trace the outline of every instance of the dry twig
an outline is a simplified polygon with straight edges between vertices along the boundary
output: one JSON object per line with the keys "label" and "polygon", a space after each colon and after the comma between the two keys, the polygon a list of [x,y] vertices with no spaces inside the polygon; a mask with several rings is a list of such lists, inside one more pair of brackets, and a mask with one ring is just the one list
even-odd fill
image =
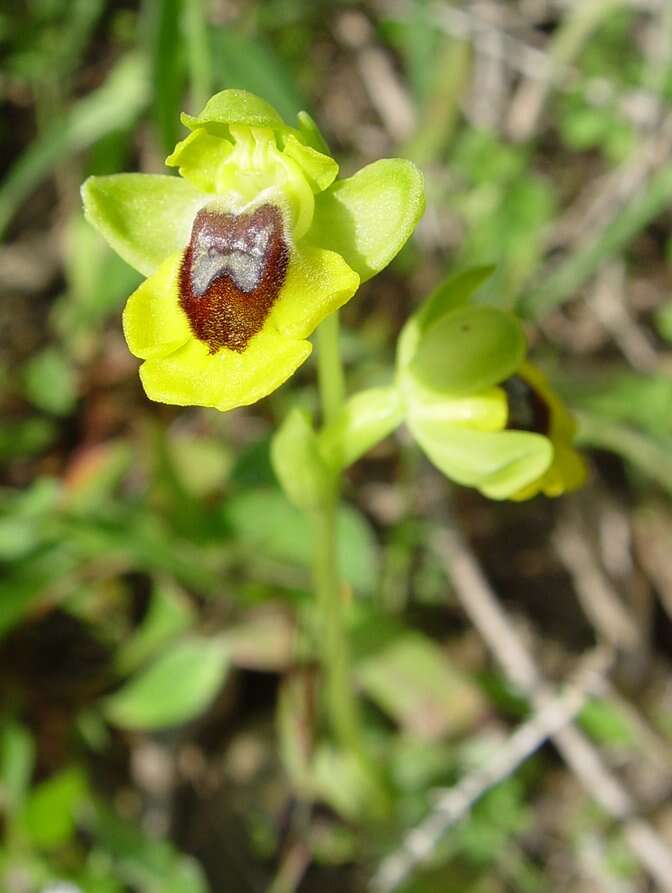
{"label": "dry twig", "polygon": [[451,789],[438,794],[434,808],[428,817],[408,834],[399,849],[383,863],[373,882],[373,889],[379,893],[389,893],[397,888],[415,867],[431,856],[445,832],[464,817],[482,795],[509,776],[547,740],[574,719],[583,707],[596,680],[607,667],[609,655],[605,649],[597,649],[586,658],[574,679],[561,694],[551,698],[527,721],[517,728],[487,765],[465,777]]}
{"label": "dry twig", "polygon": [[[459,530],[450,523],[432,540],[432,548],[452,581],[463,608],[481,634],[511,682],[528,693],[537,710],[541,711],[554,698],[531,656],[519,638],[483,573],[473,553]],[[638,817],[638,804],[624,785],[604,764],[597,750],[579,730],[570,724],[553,732],[551,739],[585,789],[613,819],[622,823],[623,833],[633,852],[662,890],[672,893],[672,849],[645,819]]]}
{"label": "dry twig", "polygon": [[641,635],[634,618],[613,587],[596,560],[576,513],[571,515],[566,511],[554,534],[554,544],[558,554],[574,583],[574,587],[584,612],[605,640],[614,647],[633,651],[641,647]]}

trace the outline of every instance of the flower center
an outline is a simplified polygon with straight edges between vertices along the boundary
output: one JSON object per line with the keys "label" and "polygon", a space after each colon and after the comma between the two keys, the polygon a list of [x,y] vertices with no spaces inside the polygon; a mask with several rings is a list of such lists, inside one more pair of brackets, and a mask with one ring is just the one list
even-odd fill
{"label": "flower center", "polygon": [[514,375],[501,385],[507,395],[508,409],[508,416],[507,429],[520,430],[548,435],[550,427],[550,416],[549,407],[535,389],[522,377]]}
{"label": "flower center", "polygon": [[265,203],[251,213],[233,214],[203,208],[197,215],[192,228],[191,238],[185,253],[179,276],[180,304],[189,318],[195,336],[209,345],[211,354],[223,347],[242,353],[251,338],[260,331],[285,281],[289,260],[289,249],[284,237],[283,218],[279,208]]}

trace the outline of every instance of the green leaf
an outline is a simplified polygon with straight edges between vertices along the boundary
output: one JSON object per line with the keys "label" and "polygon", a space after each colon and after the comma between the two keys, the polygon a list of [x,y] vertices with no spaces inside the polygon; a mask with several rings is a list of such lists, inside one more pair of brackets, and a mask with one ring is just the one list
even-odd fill
{"label": "green leaf", "polygon": [[[213,28],[213,47],[217,72],[222,86],[242,88],[263,97],[288,121],[293,120],[299,109],[303,108],[306,103],[289,71],[288,67],[274,50],[273,46],[256,35],[251,37],[234,28]],[[325,151],[318,146],[314,146],[320,151]]]}
{"label": "green leaf", "polygon": [[579,716],[579,721],[584,730],[599,743],[632,747],[637,744],[637,737],[632,727],[618,706],[605,699],[594,699],[585,706]]}
{"label": "green leaf", "polygon": [[[672,303],[666,303],[657,309],[654,315],[655,326],[658,334],[669,343],[672,342]],[[672,243],[668,242],[667,251],[668,264],[671,256]]]}
{"label": "green leaf", "polygon": [[621,367],[611,369],[602,367],[596,375],[579,374],[572,377],[565,375],[560,384],[574,407],[616,422],[626,423],[655,437],[667,437],[672,435],[672,379],[669,374],[653,375],[644,375],[631,372]]}
{"label": "green leaf", "polygon": [[138,667],[168,643],[187,630],[194,618],[194,612],[184,594],[172,584],[163,584],[156,587],[153,592],[148,612],[139,628],[122,646],[117,653],[117,665],[123,674]]}
{"label": "green leaf", "polygon": [[581,412],[576,414],[580,426],[576,436],[578,446],[592,447],[613,452],[632,464],[641,474],[654,481],[672,495],[672,451],[670,438],[656,438],[634,429],[628,425],[616,423],[595,414]]}
{"label": "green leaf", "polygon": [[0,459],[5,460],[18,456],[26,457],[38,454],[48,446],[54,439],[56,432],[54,421],[43,417],[34,416],[23,420],[15,421],[5,418],[0,429]]}
{"label": "green leaf", "polygon": [[204,437],[201,433],[195,434],[182,432],[171,436],[167,444],[169,453],[180,480],[191,495],[201,498],[208,496],[222,487],[228,478],[233,462],[233,454],[218,437]]}
{"label": "green leaf", "polygon": [[10,815],[16,813],[23,803],[28,792],[34,763],[34,753],[35,749],[32,736],[24,726],[12,720],[8,720],[0,731],[0,781],[2,788],[2,794],[3,806]]}
{"label": "green leaf", "polygon": [[120,61],[102,86],[76,103],[65,117],[54,122],[20,157],[10,169],[0,189],[0,235],[20,204],[61,159],[91,145],[106,134],[128,126],[137,118],[149,99],[149,81],[144,58],[130,53]]}
{"label": "green leaf", "polygon": [[178,115],[185,82],[184,54],[183,50],[184,42],[181,38],[181,16],[184,3],[180,0],[160,0],[160,2],[148,4],[150,24],[150,40],[152,55],[152,83],[154,87],[154,99],[152,105],[152,111],[162,148],[167,152],[171,150],[177,139],[179,130]]}
{"label": "green leaf", "polygon": [[331,188],[316,196],[315,216],[309,236],[313,241],[340,254],[364,282],[385,267],[401,249],[411,235],[424,210],[425,200],[422,174],[411,162],[403,159],[382,159],[367,166],[348,179],[336,181]]}
{"label": "green leaf", "polygon": [[506,499],[542,475],[550,465],[553,455],[553,447],[548,439],[536,434],[519,431],[502,431],[490,432],[470,430],[432,419],[416,418],[410,415],[409,425],[415,438],[431,460],[447,477],[463,485],[477,487],[487,496],[494,499]]}
{"label": "green leaf", "polygon": [[408,734],[428,740],[437,739],[445,735],[463,732],[473,726],[483,711],[484,703],[477,687],[455,668],[440,647],[431,640],[419,634],[410,632],[397,637],[385,647],[358,665],[357,674],[365,693],[382,709],[401,725]]}
{"label": "green leaf", "polygon": [[[281,491],[270,489],[248,490],[225,502],[223,511],[224,519],[238,539],[256,553],[270,559],[308,568],[312,566],[315,531],[310,515],[292,506]],[[375,537],[364,517],[352,508],[344,505],[340,509],[338,521],[339,569],[341,576],[360,592],[372,592],[378,578],[378,557]]]}
{"label": "green leaf", "polygon": [[667,164],[658,169],[641,188],[635,191],[627,204],[619,208],[615,215],[609,215],[607,224],[588,235],[586,239],[547,275],[536,289],[530,291],[521,302],[521,313],[527,317],[541,319],[554,308],[576,297],[579,291],[609,259],[624,253],[640,232],[667,210],[672,200],[672,164]]}
{"label": "green leaf", "polygon": [[377,798],[371,779],[361,761],[353,753],[340,751],[329,745],[324,745],[317,750],[312,769],[312,783],[315,790],[334,810],[346,819],[353,820],[371,819],[375,817],[375,805]]}
{"label": "green leaf", "polygon": [[524,333],[520,324],[514,316],[498,308],[483,306],[473,306],[458,309],[443,316],[426,330],[420,337],[415,355],[409,364],[409,372],[425,387],[455,396],[476,393],[504,380],[517,370],[525,356],[526,344]]}
{"label": "green leaf", "polygon": [[57,848],[68,842],[74,833],[75,825],[75,813],[87,794],[87,785],[84,773],[78,769],[69,769],[42,783],[31,793],[20,816],[20,821],[26,833],[35,847],[48,850]]}
{"label": "green leaf", "polygon": [[38,408],[55,415],[68,415],[77,400],[77,376],[69,358],[56,347],[48,347],[31,358],[24,370],[24,381],[27,398]]}
{"label": "green leaf", "polygon": [[106,700],[104,710],[110,721],[125,728],[140,730],[160,729],[184,723],[205,711],[224,681],[228,666],[228,656],[226,647],[221,641],[195,637],[181,642],[162,654],[155,662]]}
{"label": "green leaf", "polygon": [[295,506],[306,509],[315,508],[323,502],[332,487],[332,477],[320,454],[317,437],[307,414],[296,407],[287,416],[273,438],[271,446],[271,457],[274,470],[287,496]]}
{"label": "green leaf", "polygon": [[67,283],[67,294],[60,300],[55,308],[55,320],[59,333],[71,355],[89,357],[98,345],[99,331],[106,318],[118,312],[127,296],[136,288],[140,281],[138,273],[127,265],[104,241],[85,219],[81,212],[72,215],[65,228],[65,272]]}
{"label": "green leaf", "polygon": [[[2,500],[0,519],[0,560],[15,561],[27,556],[43,542],[45,527],[48,525],[62,495],[61,488],[56,480],[46,477],[39,477],[25,491],[8,491],[8,497]],[[3,613],[10,612],[7,603],[10,596],[8,589],[3,592]],[[0,628],[2,628],[2,619],[0,619]]]}
{"label": "green leaf", "polygon": [[[104,850],[107,859],[111,856],[128,885],[145,893],[207,893],[208,886],[202,870],[195,860],[176,851],[169,841],[151,836],[129,821],[121,819],[106,808],[102,802],[94,803],[95,810],[91,817],[92,831],[94,838]],[[98,888],[93,886],[91,893],[99,893]]]}
{"label": "green leaf", "polygon": [[145,276],[149,276],[168,256],[183,249],[189,241],[192,223],[199,207],[204,202],[204,195],[185,180],[172,176],[130,173],[88,178],[82,186],[82,195],[86,217],[121,257]]}
{"label": "green leaf", "polygon": [[403,420],[404,411],[398,390],[393,387],[368,389],[355,395],[348,400],[339,421],[325,429],[320,435],[322,450],[331,465],[340,468],[346,468],[395,430]]}

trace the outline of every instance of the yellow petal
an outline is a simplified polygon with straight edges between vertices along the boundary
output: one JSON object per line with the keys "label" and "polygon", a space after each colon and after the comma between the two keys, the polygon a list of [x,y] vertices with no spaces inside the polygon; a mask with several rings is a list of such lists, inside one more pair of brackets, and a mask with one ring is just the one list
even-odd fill
{"label": "yellow petal", "polygon": [[179,305],[178,286],[178,275],[182,257],[182,252],[173,254],[159,266],[155,273],[143,282],[129,298],[123,313],[123,329],[130,351],[136,356],[142,359],[150,359],[166,356],[184,345],[192,336],[187,316]]}
{"label": "yellow petal", "polygon": [[243,352],[239,353],[224,348],[211,355],[206,344],[193,338],[171,355],[146,361],[140,368],[140,376],[148,397],[156,401],[179,405],[197,405],[217,408],[222,411],[253,403],[263,398],[284,383],[312,352],[310,342],[283,337],[267,322],[266,326],[252,338]]}
{"label": "yellow petal", "polygon": [[291,338],[304,338],[311,334],[323,319],[347,302],[355,293],[359,284],[359,277],[337,253],[308,245],[301,245],[293,250],[285,283],[271,312],[270,319],[280,332]]}

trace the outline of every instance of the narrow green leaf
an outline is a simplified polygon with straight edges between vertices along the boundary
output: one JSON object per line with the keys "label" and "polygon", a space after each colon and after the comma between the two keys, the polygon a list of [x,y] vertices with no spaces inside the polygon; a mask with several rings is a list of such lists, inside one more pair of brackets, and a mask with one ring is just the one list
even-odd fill
{"label": "narrow green leaf", "polygon": [[0,188],[0,236],[19,206],[62,158],[90,146],[104,135],[131,125],[147,104],[149,97],[149,85],[145,61],[140,55],[130,54],[121,60],[102,86],[72,106],[65,118],[57,121],[29,146],[10,169]]}
{"label": "narrow green leaf", "polygon": [[288,70],[287,66],[278,56],[272,46],[259,37],[249,37],[237,29],[218,28],[213,35],[213,56],[220,87],[241,88],[263,97],[273,106],[286,121],[293,123],[297,113],[307,105],[305,100]]}
{"label": "narrow green leaf", "polygon": [[613,217],[607,226],[591,237],[545,278],[543,285],[530,293],[522,301],[521,310],[525,315],[536,319],[541,318],[554,308],[576,297],[579,289],[590,280],[604,262],[624,251],[636,235],[664,211],[672,200],[672,165],[667,165],[649,180],[648,184],[637,192],[628,205]]}
{"label": "narrow green leaf", "polygon": [[7,812],[11,815],[15,814],[23,803],[28,792],[34,763],[34,753],[35,749],[32,736],[24,726],[10,719],[4,725],[0,731],[0,779],[3,795],[3,803]]}
{"label": "narrow green leaf", "polygon": [[165,152],[170,152],[177,141],[179,134],[179,115],[186,79],[184,60],[184,42],[182,38],[180,26],[182,20],[183,4],[182,0],[150,0],[148,7],[150,14],[150,44],[152,51],[152,83],[154,87],[154,101],[152,105],[152,112],[161,145]]}

